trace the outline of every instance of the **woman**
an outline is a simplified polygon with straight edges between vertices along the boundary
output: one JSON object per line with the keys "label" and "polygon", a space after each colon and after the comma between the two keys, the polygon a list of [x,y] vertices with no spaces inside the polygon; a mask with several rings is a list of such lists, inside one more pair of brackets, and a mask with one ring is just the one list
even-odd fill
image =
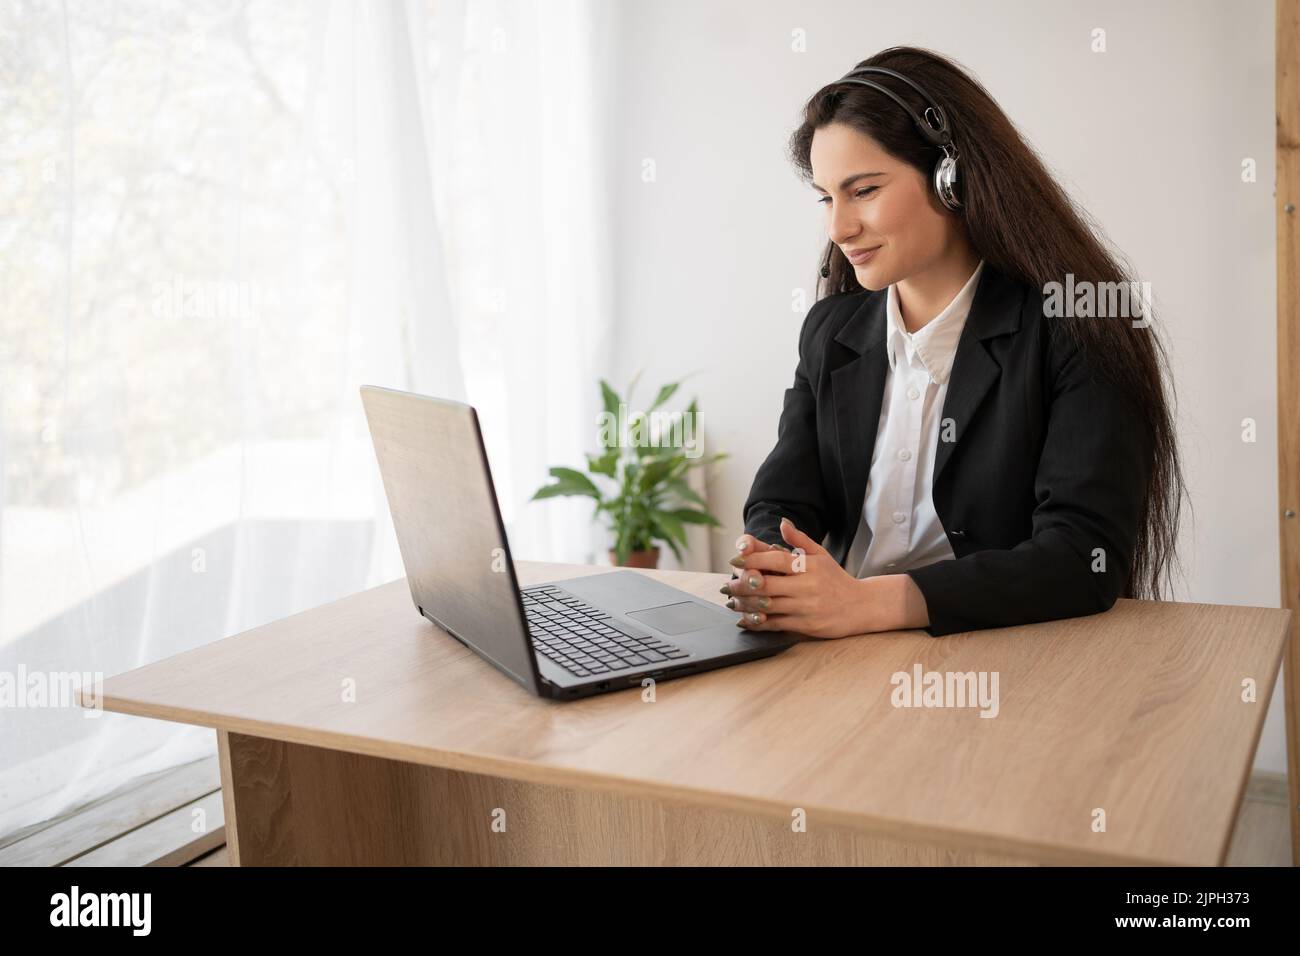
{"label": "woman", "polygon": [[1120,596],[1157,598],[1174,556],[1183,482],[1164,376],[1165,354],[1142,301],[1127,264],[1112,254],[985,90],[953,62],[927,51],[902,47],[882,51],[813,95],[791,140],[791,157],[826,207],[828,243],[819,298],[803,322],[793,386],[785,393],[776,446],[758,470],[745,507],[737,575],[723,589],[747,629],[791,631],[824,638],[904,628],[926,628],[933,636],[1103,612]]}

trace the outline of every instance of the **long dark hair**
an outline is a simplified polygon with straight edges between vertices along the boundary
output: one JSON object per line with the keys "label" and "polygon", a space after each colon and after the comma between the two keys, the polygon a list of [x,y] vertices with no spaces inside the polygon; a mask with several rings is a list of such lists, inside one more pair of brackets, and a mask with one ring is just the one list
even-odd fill
{"label": "long dark hair", "polygon": [[[1040,290],[1073,274],[1075,283],[1129,283],[1135,272],[1122,254],[1111,248],[1101,229],[1065,193],[990,94],[957,63],[929,50],[894,46],[857,64],[890,68],[917,82],[945,110],[959,154],[958,195],[964,207],[956,212],[975,251],[993,268]],[[1179,517],[1185,488],[1175,433],[1172,380],[1166,381],[1167,357],[1154,323],[1134,330],[1128,317],[1051,319],[1079,345],[1088,364],[1108,383],[1131,397],[1148,430],[1152,466],[1125,597],[1159,599],[1176,557]],[[888,153],[920,170],[929,184],[941,151],[924,141],[907,113],[881,92],[861,85],[832,83],[815,93],[804,108],[802,121],[789,140],[790,157],[805,180],[812,182],[810,152],[814,131],[831,123],[843,123],[871,137]],[[862,290],[851,264],[832,241],[821,257],[830,274],[819,278],[818,297]],[[927,105],[908,85],[877,73],[866,78],[891,88],[921,115]]]}

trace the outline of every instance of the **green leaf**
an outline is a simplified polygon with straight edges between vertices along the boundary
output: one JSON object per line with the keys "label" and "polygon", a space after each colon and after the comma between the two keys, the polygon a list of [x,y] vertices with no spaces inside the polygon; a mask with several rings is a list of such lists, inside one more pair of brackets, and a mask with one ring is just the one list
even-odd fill
{"label": "green leaf", "polygon": [[588,470],[595,474],[601,474],[616,479],[616,469],[618,458],[617,450],[598,456],[587,454]]}
{"label": "green leaf", "polygon": [[676,478],[668,480],[665,484],[665,487],[674,492],[679,496],[687,500],[698,504],[703,507],[707,507],[707,502],[692,488],[691,488],[683,478]]}
{"label": "green leaf", "polygon": [[680,563],[684,560],[682,553],[676,544],[670,539],[665,539],[665,541]]}
{"label": "green leaf", "polygon": [[581,494],[568,486],[557,483],[539,488],[529,500],[540,500],[563,496],[569,496]]}
{"label": "green leaf", "polygon": [[604,379],[600,379],[599,383],[602,395],[604,411],[617,416],[618,408],[621,402],[620,397]]}
{"label": "green leaf", "polygon": [[619,565],[625,564],[630,548],[628,529],[626,526],[620,526],[617,531],[615,545],[616,559],[615,563]]}
{"label": "green leaf", "polygon": [[587,476],[573,469],[562,467],[554,467],[548,470],[552,476],[558,479],[554,484],[543,487],[533,496],[533,500],[558,496],[582,495],[592,497],[598,501],[602,498],[600,491]]}
{"label": "green leaf", "polygon": [[671,475],[683,459],[678,455],[672,455],[666,458],[656,458],[644,460],[640,483],[640,487],[643,493],[650,493]]}
{"label": "green leaf", "polygon": [[672,513],[660,511],[652,514],[651,519],[656,526],[662,531],[669,540],[675,540],[684,546],[688,545],[684,528],[681,521]]}
{"label": "green leaf", "polygon": [[700,511],[689,509],[676,509],[670,513],[680,521],[689,524],[701,524],[718,527],[722,524],[711,514],[706,511]]}
{"label": "green leaf", "polygon": [[652,517],[650,526],[653,536],[667,544],[680,561],[683,555],[678,547],[678,543],[669,527],[659,521],[662,513],[656,513]]}
{"label": "green leaf", "polygon": [[689,468],[697,467],[721,461],[731,456],[726,452],[708,456],[703,456],[699,458],[691,459],[687,459],[690,463]]}
{"label": "green leaf", "polygon": [[678,389],[680,383],[672,383],[662,386],[657,396],[648,411],[654,411],[664,404]]}
{"label": "green leaf", "polygon": [[617,449],[619,441],[618,411],[620,403],[620,398],[603,378],[599,381],[602,397],[604,414],[612,417],[613,423],[612,428],[608,429],[601,438],[601,444],[604,449]]}

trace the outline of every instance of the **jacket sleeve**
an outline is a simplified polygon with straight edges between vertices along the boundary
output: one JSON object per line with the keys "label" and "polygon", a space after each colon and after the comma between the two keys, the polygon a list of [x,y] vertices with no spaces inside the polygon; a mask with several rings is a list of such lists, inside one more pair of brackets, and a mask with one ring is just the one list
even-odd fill
{"label": "jacket sleeve", "polygon": [[776,444],[758,470],[743,509],[745,531],[768,543],[785,546],[779,527],[781,517],[788,517],[815,541],[822,541],[827,531],[827,503],[823,481],[817,429],[816,397],[811,386],[814,375],[810,368],[812,332],[829,312],[833,297],[827,297],[814,304],[806,316],[799,337],[799,360],[795,370],[793,385],[785,391]]}
{"label": "jacket sleeve", "polygon": [[1030,623],[1093,614],[1109,610],[1126,589],[1149,479],[1150,455],[1140,411],[1114,386],[1096,380],[1078,347],[1048,329],[1044,332],[1061,343],[1049,350],[1058,357],[1049,365],[1051,401],[1043,447],[1035,478],[1035,498],[1031,537],[1010,549],[988,549],[907,571],[924,596],[929,616],[928,632],[935,637],[957,632]]}

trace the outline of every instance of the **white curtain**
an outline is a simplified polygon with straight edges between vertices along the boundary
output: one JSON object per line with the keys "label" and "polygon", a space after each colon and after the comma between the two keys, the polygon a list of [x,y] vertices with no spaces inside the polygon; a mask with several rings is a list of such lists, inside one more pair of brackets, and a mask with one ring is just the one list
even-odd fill
{"label": "white curtain", "polygon": [[516,558],[595,561],[605,541],[582,502],[526,503],[553,464],[580,465],[591,443],[610,325],[601,123],[603,12],[594,0],[514,2],[418,0],[45,2],[0,5],[0,289],[0,688],[11,692],[0,712],[0,837],[52,817],[149,772],[212,752],[213,732],[114,714],[93,715],[42,692],[75,675],[116,674],[394,578],[403,574],[356,389],[368,382],[464,400],[477,405]]}
{"label": "white curtain", "polygon": [[607,209],[608,144],[601,137],[614,64],[605,57],[616,7],[600,0],[459,0],[433,3],[436,15],[426,20],[434,73],[431,134],[439,175],[435,180],[439,219],[457,240],[447,247],[457,314],[461,317],[468,401],[478,409],[515,558],[583,562],[602,560],[608,537],[591,522],[591,503],[565,499],[529,504],[526,499],[550,480],[546,470],[555,464],[582,468],[584,452],[596,450],[596,418],[602,406],[596,379],[608,365],[613,324],[611,233]]}

